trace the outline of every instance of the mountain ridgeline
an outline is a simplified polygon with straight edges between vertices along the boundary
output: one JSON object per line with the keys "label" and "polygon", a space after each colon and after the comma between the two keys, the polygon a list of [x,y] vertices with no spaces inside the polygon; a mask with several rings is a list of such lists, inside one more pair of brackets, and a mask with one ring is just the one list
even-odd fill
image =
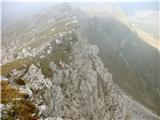
{"label": "mountain ridgeline", "polygon": [[[74,4],[65,4],[55,5],[37,14],[22,19],[12,24],[7,26],[2,29],[2,72],[1,74],[7,78],[9,82],[2,82],[7,89],[7,85],[16,87],[29,95],[31,101],[30,102],[35,104],[33,112],[29,113],[29,117],[41,118],[45,120],[129,120],[159,120],[160,110],[160,52],[154,47],[149,44],[143,39],[129,20],[127,15],[117,6],[113,5],[104,6],[100,6],[101,8],[93,6],[81,6],[75,7]],[[15,113],[21,115],[17,116],[12,115],[8,109],[4,107],[4,111],[7,109],[12,118],[17,118],[23,117],[22,113]],[[7,96],[3,96],[5,102],[3,102],[4,106],[10,105],[10,100],[5,98]],[[13,96],[12,102],[15,103],[17,96]],[[7,118],[5,111],[2,115],[2,117]],[[22,82],[24,85],[18,85],[17,81]],[[30,115],[35,112],[35,116]],[[11,103],[11,105],[17,105]]]}

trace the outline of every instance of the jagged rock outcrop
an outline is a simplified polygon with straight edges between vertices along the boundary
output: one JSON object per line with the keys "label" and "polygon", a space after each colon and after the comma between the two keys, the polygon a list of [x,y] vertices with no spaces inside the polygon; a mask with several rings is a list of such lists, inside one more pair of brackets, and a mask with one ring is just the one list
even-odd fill
{"label": "jagged rock outcrop", "polygon": [[[8,27],[4,32],[4,46],[2,48],[2,64],[4,68],[5,74],[7,78],[7,82],[12,83],[19,93],[24,93],[24,98],[18,98],[18,100],[23,99],[28,102],[34,103],[36,107],[35,111],[30,113],[32,117],[38,118],[41,120],[160,120],[158,116],[137,102],[113,83],[112,76],[104,67],[103,63],[98,55],[99,51],[97,46],[89,44],[87,39],[82,38],[81,34],[79,31],[76,39],[77,29],[85,29],[81,31],[85,32],[89,31],[88,34],[92,33],[90,39],[95,38],[100,44],[99,38],[103,36],[102,34],[94,34],[98,32],[90,31],[90,29],[97,29],[100,33],[104,30],[104,37],[115,41],[119,41],[119,36],[126,38],[120,42],[120,48],[123,48],[127,38],[132,39],[132,37],[127,37],[120,34],[120,32],[115,33],[118,27],[122,31],[126,31],[133,36],[128,30],[125,30],[121,24],[113,19],[107,18],[112,15],[109,13],[113,12],[109,9],[106,21],[98,15],[93,19],[85,13],[84,9],[73,9],[69,6],[64,4],[53,8],[46,12],[42,13],[18,23]],[[5,103],[5,105],[0,103],[0,108],[4,111],[8,110],[10,113],[12,104]],[[120,53],[118,47],[113,48],[113,54],[109,50],[109,54],[115,56],[116,50]],[[51,78],[46,78],[44,71],[51,72],[47,77],[54,76]],[[105,24],[109,29],[100,29]],[[30,62],[23,62],[23,60],[28,61],[27,57],[31,57]],[[10,116],[17,120],[15,113]],[[117,15],[117,19],[122,22],[118,17],[122,17]],[[133,44],[136,45],[134,38]],[[127,26],[130,27],[127,20]],[[37,61],[42,63],[36,64]],[[95,24],[100,24],[97,26],[93,25]],[[17,96],[13,98],[17,100]],[[11,35],[12,32],[16,34]],[[24,26],[23,30],[20,29]],[[120,10],[114,10],[118,12]],[[112,16],[116,18],[114,14]],[[112,25],[114,25],[114,31]],[[48,69],[48,63],[50,64]],[[1,79],[6,80],[3,77]],[[87,34],[82,35],[86,36]]]}
{"label": "jagged rock outcrop", "polygon": [[[42,119],[49,117],[58,118],[62,118],[65,120],[70,120],[68,119],[77,120],[117,120],[124,119],[122,112],[122,107],[114,94],[112,94],[112,77],[103,66],[103,64],[97,54],[99,51],[97,47],[93,45],[89,45],[86,39],[82,39],[79,33],[79,39],[74,45],[72,49],[72,59],[70,64],[65,64],[63,68],[53,62],[52,61],[49,65],[52,70],[53,74],[53,79],[44,78],[43,74],[41,73],[41,69],[34,65],[31,65],[27,72],[25,74],[22,79],[26,80],[26,85],[32,90],[33,94],[31,100],[38,106],[39,110],[39,114]],[[50,119],[52,118],[47,118]]]}
{"label": "jagged rock outcrop", "polygon": [[81,119],[88,120],[92,119],[94,120],[119,119],[123,119],[120,103],[119,105],[118,101],[112,93],[112,81],[111,74],[108,73],[106,69],[104,69],[103,65],[100,59],[100,58],[97,57],[98,50],[97,46],[89,45],[86,40],[79,38],[79,41],[74,44],[73,49],[73,59],[70,65],[64,65],[66,66],[62,69],[58,69],[56,65],[54,63],[50,63],[50,66],[53,71],[54,75],[53,76],[53,83],[56,88],[57,94],[58,99],[54,99],[55,103],[54,109],[50,114],[53,116],[60,116],[64,118],[68,118],[76,120]]}
{"label": "jagged rock outcrop", "polygon": [[[49,64],[49,66],[53,73],[53,78],[45,78],[41,71],[40,66],[32,65],[29,68],[22,77],[22,79],[26,80],[26,85],[23,91],[29,91],[28,88],[33,92],[28,92],[31,96],[30,98],[32,102],[34,102],[39,110],[40,119],[51,120],[159,120],[159,118],[154,114],[146,109],[126,95],[122,90],[113,83],[112,79],[112,75],[105,69],[101,60],[97,55],[100,50],[94,45],[90,45],[86,39],[81,37],[81,33],[78,33],[78,41],[75,42],[72,48],[71,59],[70,63],[66,64],[61,61],[61,64],[63,64],[63,68],[61,65],[55,63],[54,61]],[[20,73],[18,70],[18,72],[14,72],[10,75],[14,77]]]}

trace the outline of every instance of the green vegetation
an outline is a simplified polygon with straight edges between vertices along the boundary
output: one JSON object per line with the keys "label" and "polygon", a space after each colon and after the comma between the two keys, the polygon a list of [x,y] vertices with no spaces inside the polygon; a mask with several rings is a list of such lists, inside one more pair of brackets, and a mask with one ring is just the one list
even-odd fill
{"label": "green vegetation", "polygon": [[[17,119],[24,120],[38,120],[38,117],[34,116],[32,116],[32,114],[36,114],[37,112],[36,106],[30,101],[26,99],[25,98],[26,94],[22,93],[20,93],[18,89],[14,88],[8,81],[3,81],[2,79],[1,84],[1,103],[6,105],[7,104],[11,105],[10,109],[6,109],[5,112],[7,112],[7,118],[4,119],[7,120],[13,120]],[[2,111],[2,115],[3,113],[5,111]]]}
{"label": "green vegetation", "polygon": [[[1,67],[2,69],[1,73],[3,76],[7,76],[11,70],[15,69],[19,69],[24,68],[24,64],[25,66],[29,66],[31,64],[35,64],[39,61],[41,66],[42,72],[45,76],[46,77],[52,77],[52,72],[48,66],[50,62],[55,61],[57,65],[61,59],[64,63],[69,63],[69,55],[71,51],[71,47],[68,40],[64,40],[64,44],[62,45],[58,45],[57,49],[53,50],[56,51],[51,53],[52,54],[47,54],[44,59],[39,59],[40,55],[38,55],[34,57],[30,57],[18,59],[6,64]],[[54,25],[50,26],[46,28],[42,31],[37,31],[36,35],[35,33],[36,40],[24,47],[26,47],[37,48],[46,43],[51,37],[53,40],[54,35],[60,32],[64,32],[66,31],[65,26],[65,24],[71,21],[71,19],[62,19],[61,21]],[[74,28],[76,28],[79,26],[76,24],[72,25],[72,23],[69,27],[68,25],[67,31],[68,31]],[[75,42],[77,39],[77,37],[73,34],[69,35],[69,34],[65,37],[67,38],[72,37]],[[52,27],[53,28],[56,27],[55,31],[51,31]],[[42,38],[42,36],[46,36],[46,38]]]}
{"label": "green vegetation", "polygon": [[38,118],[37,117],[33,117],[32,114],[36,113],[36,109],[35,105],[31,102],[27,100],[23,100],[25,99],[19,101],[15,101],[13,104],[13,107],[10,109],[15,112],[14,115],[15,113],[15,117],[21,120],[38,120]]}
{"label": "green vegetation", "polygon": [[30,65],[32,63],[32,59],[30,58],[20,58],[22,59],[18,59],[6,64],[1,66],[1,75],[6,76],[10,73],[8,72],[11,72],[11,70],[16,69],[20,69],[24,68],[24,66]]}
{"label": "green vegetation", "polygon": [[18,91],[18,90],[14,88],[6,81],[3,81],[2,79],[1,84],[1,102],[4,104],[12,101],[13,99],[22,97],[21,93],[20,95]]}
{"label": "green vegetation", "polygon": [[[63,44],[57,45],[54,49],[54,51],[49,54],[46,54],[44,58],[40,59],[41,54],[34,57],[29,57],[17,59],[13,61],[1,66],[1,75],[5,76],[7,77],[12,70],[15,69],[19,70],[24,68],[28,68],[31,64],[35,64],[36,65],[39,61],[42,72],[45,76],[46,77],[52,77],[53,75],[52,76],[53,73],[49,67],[49,63],[53,61],[58,65],[59,65],[59,61],[62,61],[64,63],[69,64],[70,60],[69,57],[71,54],[71,47],[68,39],[71,37],[73,38],[72,42],[74,42],[77,40],[77,36],[73,34],[68,34],[64,39]],[[37,111],[36,107],[31,101],[27,100],[28,96],[27,94],[21,93],[20,93],[18,89],[14,88],[11,84],[6,81],[1,81],[2,92],[1,96],[2,98],[1,100],[2,104],[10,104],[11,108],[6,111],[7,112],[7,116],[6,120],[12,120],[16,119],[25,120],[36,120],[38,119],[37,115]],[[47,28],[40,32],[36,32],[36,40],[29,44],[24,47],[38,48],[51,38],[56,34],[60,32],[64,32],[66,31],[64,27],[66,23],[70,21],[69,19],[67,20],[63,20],[58,23],[55,25]],[[22,78],[17,78],[15,81],[17,85],[25,85],[25,80],[20,79]],[[75,27],[72,24],[71,26],[66,29],[68,29],[67,31]],[[56,26],[56,27],[55,31],[51,31],[51,30],[51,29]],[[41,37],[46,35],[46,38]],[[16,50],[21,51],[21,48]],[[14,36],[15,35],[11,36],[14,37]],[[35,116],[32,115],[35,114]]]}

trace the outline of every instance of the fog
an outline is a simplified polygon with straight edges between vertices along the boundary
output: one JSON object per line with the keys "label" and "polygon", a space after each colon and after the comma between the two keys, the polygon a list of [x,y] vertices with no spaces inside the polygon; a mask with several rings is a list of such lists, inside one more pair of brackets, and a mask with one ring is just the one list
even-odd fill
{"label": "fog", "polygon": [[[59,3],[49,2],[2,2],[2,25],[5,26],[12,23],[17,20],[27,16],[27,17],[32,16],[30,15],[46,8],[54,5]],[[120,3],[116,3],[127,13],[125,14],[131,15],[137,12],[137,11],[146,10],[154,10],[158,11],[159,10],[157,2],[118,2]],[[93,4],[100,5],[105,5],[105,3],[69,3],[74,7],[78,7],[86,5],[95,5]]]}
{"label": "fog", "polygon": [[21,2],[3,2],[2,5],[2,25],[5,26],[14,22],[15,21],[24,17],[29,17],[33,14],[40,11],[41,10],[42,10],[52,5],[55,5],[55,3],[33,3],[29,2],[31,3],[25,2],[27,3]]}

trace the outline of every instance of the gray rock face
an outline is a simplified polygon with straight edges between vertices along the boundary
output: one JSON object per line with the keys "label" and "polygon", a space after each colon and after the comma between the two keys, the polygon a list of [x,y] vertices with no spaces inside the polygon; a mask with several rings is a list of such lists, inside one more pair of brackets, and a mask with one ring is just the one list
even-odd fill
{"label": "gray rock face", "polygon": [[100,59],[97,57],[98,49],[96,46],[90,45],[87,42],[87,40],[82,39],[80,35],[79,36],[79,41],[74,45],[73,50],[73,56],[74,60],[70,63],[71,69],[70,67],[70,72],[66,70],[64,72],[65,77],[66,75],[66,79],[63,79],[63,86],[68,86],[63,88],[62,89],[63,94],[68,95],[64,98],[67,100],[68,107],[71,108],[65,111],[69,112],[64,115],[65,116],[72,116],[73,114],[73,119],[80,119],[82,118],[88,120],[92,119],[95,120],[100,119],[98,120],[113,119],[123,119],[122,116],[120,109],[121,109],[121,106],[119,106],[118,102],[115,98],[112,93],[112,79],[111,74],[108,73],[106,69],[104,69],[103,65]]}
{"label": "gray rock face", "polygon": [[63,69],[60,69],[54,62],[50,63],[50,67],[54,73],[52,81],[54,88],[54,96],[51,100],[55,102],[51,104],[50,111],[47,115],[54,117],[60,117],[65,120],[69,119],[76,120],[159,120],[159,117],[144,107],[133,100],[124,93],[121,89],[116,87],[112,80],[112,75],[108,73],[106,69],[105,69],[101,60],[97,55],[99,51],[97,47],[93,45],[88,44],[87,40],[83,39],[79,33],[79,40],[75,43],[73,47],[72,60],[69,65],[65,65]]}
{"label": "gray rock face", "polygon": [[55,118],[49,117],[44,120],[64,120],[61,118]]}
{"label": "gray rock face", "polygon": [[[79,34],[79,40],[74,44],[72,52],[72,60],[68,66],[66,63],[62,69],[53,62],[52,61],[49,65],[53,72],[53,79],[45,79],[42,73],[41,74],[41,69],[34,65],[31,65],[27,72],[23,77],[23,79],[27,80],[26,85],[31,89],[33,93],[31,99],[39,108],[39,114],[43,120],[44,118],[51,119],[55,119],[62,118],[65,120],[69,119],[76,120],[119,120],[123,119],[122,110],[122,106],[117,102],[119,102],[116,98],[112,92],[112,77],[103,66],[103,64],[97,54],[99,51],[97,47],[93,45],[88,44],[87,40],[80,38],[81,36]],[[50,116],[52,118],[46,118]]]}
{"label": "gray rock face", "polygon": [[[45,78],[43,74],[41,73],[41,69],[35,65],[31,65],[30,67],[23,77],[26,81],[26,86],[21,90],[25,92],[30,93],[31,99],[37,106],[39,113],[40,119],[51,120],[160,120],[157,116],[147,109],[133,100],[129,97],[118,87],[113,83],[112,79],[112,75],[105,69],[101,60],[97,55],[100,50],[94,45],[90,45],[86,39],[82,38],[78,32],[78,41],[73,45],[72,50],[71,60],[69,64],[64,64],[63,68],[53,62],[52,61],[49,65],[53,73],[53,78]],[[14,72],[13,76],[18,75],[16,74],[20,72]],[[32,91],[28,90],[31,89]]]}
{"label": "gray rock face", "polygon": [[54,96],[53,97],[54,91],[53,92],[54,88],[54,87],[50,79],[48,78],[45,79],[43,74],[41,73],[41,69],[35,66],[36,65],[31,65],[27,72],[23,77],[23,79],[27,80],[27,82],[26,86],[30,88],[31,89],[33,93],[31,99],[38,107],[39,111],[39,115],[43,118],[49,115],[50,111],[50,109],[53,109],[53,102],[54,104],[53,100]]}
{"label": "gray rock face", "polygon": [[54,101],[48,106],[50,106],[48,115],[54,117],[61,117],[65,119],[82,120],[118,120],[123,119],[122,112],[122,107],[118,102],[116,98],[112,93],[112,77],[103,66],[103,65],[99,57],[97,57],[98,50],[97,46],[89,45],[86,40],[79,38],[79,41],[74,44],[73,49],[73,58],[72,62],[68,65],[65,65],[63,69],[58,69],[58,66],[52,62],[51,64],[50,62],[50,67],[54,73],[52,81],[53,85],[52,91],[53,91],[52,95],[53,95],[52,101]]}

